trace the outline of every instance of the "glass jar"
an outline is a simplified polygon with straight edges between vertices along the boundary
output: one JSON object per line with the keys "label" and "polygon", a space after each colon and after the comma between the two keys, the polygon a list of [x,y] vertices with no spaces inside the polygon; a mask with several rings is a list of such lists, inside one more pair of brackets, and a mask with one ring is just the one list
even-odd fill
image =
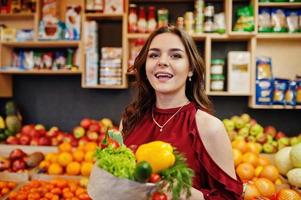
{"label": "glass jar", "polygon": [[146,19],[145,11],[144,7],[140,6],[142,7],[139,7],[138,25],[138,32],[141,33],[146,33],[147,28],[147,24]]}
{"label": "glass jar", "polygon": [[137,5],[135,4],[130,4],[129,7],[128,25],[128,31],[131,33],[137,32],[137,23],[138,19],[137,12]]}
{"label": "glass jar", "polygon": [[225,63],[223,59],[212,59],[211,62],[210,73],[213,74],[223,74],[224,64]]}
{"label": "glass jar", "polygon": [[155,7],[153,6],[149,6],[148,9],[148,13],[147,28],[147,32],[151,32],[155,30],[157,26],[157,23],[155,17]]}
{"label": "glass jar", "polygon": [[211,77],[210,83],[210,87],[211,91],[223,91],[224,89],[224,82],[225,80],[224,75],[220,74],[212,74]]}

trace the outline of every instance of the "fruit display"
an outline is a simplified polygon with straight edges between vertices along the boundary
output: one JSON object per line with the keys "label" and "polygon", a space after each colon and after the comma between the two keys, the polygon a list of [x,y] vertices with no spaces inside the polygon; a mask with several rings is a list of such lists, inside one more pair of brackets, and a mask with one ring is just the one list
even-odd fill
{"label": "fruit display", "polygon": [[4,171],[15,172],[24,172],[24,171],[32,169],[38,166],[40,162],[44,159],[44,154],[40,152],[35,152],[30,154],[26,154],[25,152],[20,149],[16,149],[12,151],[11,151],[8,157],[7,158],[2,156],[0,158],[0,172]]}
{"label": "fruit display", "polygon": [[33,180],[23,186],[18,190],[10,193],[8,198],[9,200],[22,199],[26,199],[45,200],[49,199],[54,200],[66,200],[70,199],[79,200],[88,200],[92,199],[88,195],[86,189],[80,185],[78,181],[58,179],[48,181],[40,180]]}
{"label": "fruit display", "polygon": [[45,158],[39,165],[39,170],[38,168],[39,173],[46,173],[52,175],[63,175],[61,174],[70,175],[76,175],[89,176],[91,172],[93,166],[94,160],[94,154],[97,146],[98,145],[94,142],[81,143],[77,148],[73,148],[70,143],[64,142],[58,146],[58,153],[50,153],[46,154]]}
{"label": "fruit display", "polygon": [[291,147],[286,147],[282,149],[275,154],[275,164],[279,170],[279,172],[283,175],[287,177],[289,184],[297,188],[301,188],[301,143],[298,144]]}
{"label": "fruit display", "polygon": [[275,153],[279,150],[287,146],[291,146],[297,144],[301,142],[301,135],[293,137],[287,137],[285,133],[276,130],[276,128],[270,125],[265,127],[262,126],[249,116],[249,115],[245,113],[240,116],[234,116],[229,119],[224,119],[223,122],[226,130],[231,141],[242,140],[249,142],[255,142],[259,144],[262,148],[261,152],[266,153]]}
{"label": "fruit display", "polygon": [[17,186],[17,183],[16,182],[8,181],[0,181],[0,198],[4,197],[6,195],[11,191]]}
{"label": "fruit display", "polygon": [[[183,155],[174,150],[170,144],[160,141],[155,141],[145,144],[139,146],[135,152],[131,149],[125,146],[122,141],[118,141],[118,145],[112,142],[113,140],[117,141],[109,136],[111,144],[103,148],[97,148],[95,154],[97,166],[93,172],[88,185],[89,191],[93,191],[91,195],[92,198],[100,195],[105,195],[105,191],[107,191],[114,185],[119,185],[118,190],[111,194],[111,199],[141,199],[145,198],[149,195],[151,195],[151,199],[167,199],[167,195],[165,194],[167,191],[171,193],[172,199],[176,200],[180,198],[180,194],[186,195],[186,198],[190,196],[190,191],[192,183],[193,171],[187,167],[186,161]],[[121,135],[121,133],[114,132],[116,139],[116,135]],[[104,196],[104,199],[108,198],[110,196]]]}

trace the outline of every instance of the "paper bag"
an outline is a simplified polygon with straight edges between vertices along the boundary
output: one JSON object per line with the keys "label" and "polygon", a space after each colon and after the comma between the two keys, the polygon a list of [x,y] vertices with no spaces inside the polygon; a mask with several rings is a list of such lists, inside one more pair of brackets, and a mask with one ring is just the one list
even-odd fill
{"label": "paper bag", "polygon": [[156,185],[151,183],[141,183],[133,181],[123,178],[119,178],[114,176],[108,172],[100,168],[95,164],[93,167],[90,177],[88,187],[88,193],[90,197],[94,200],[146,200],[150,194],[156,187]]}

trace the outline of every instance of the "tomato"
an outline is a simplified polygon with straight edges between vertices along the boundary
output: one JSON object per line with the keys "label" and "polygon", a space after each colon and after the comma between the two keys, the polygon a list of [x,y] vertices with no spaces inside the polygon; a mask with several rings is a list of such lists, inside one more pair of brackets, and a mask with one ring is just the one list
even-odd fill
{"label": "tomato", "polygon": [[167,200],[167,195],[165,193],[161,192],[154,192],[152,196],[152,200]]}
{"label": "tomato", "polygon": [[149,182],[154,183],[156,183],[160,181],[161,179],[160,175],[156,173],[152,173],[149,179]]}

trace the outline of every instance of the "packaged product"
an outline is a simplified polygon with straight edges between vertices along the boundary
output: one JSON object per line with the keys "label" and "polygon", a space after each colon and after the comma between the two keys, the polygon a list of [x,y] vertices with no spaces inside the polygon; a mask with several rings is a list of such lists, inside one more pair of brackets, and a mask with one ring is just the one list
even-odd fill
{"label": "packaged product", "polygon": [[25,51],[24,54],[24,64],[23,62],[24,69],[28,70],[32,70],[34,66],[34,62],[33,55],[34,54],[33,51]]}
{"label": "packaged product", "polygon": [[286,18],[287,22],[288,32],[298,32],[299,28],[299,26],[298,11],[296,10],[287,10],[286,13]]}
{"label": "packaged product", "polygon": [[34,58],[33,56],[34,62],[34,69],[42,69],[43,67],[42,55],[41,52],[39,52],[35,51],[34,54]]}
{"label": "packaged product", "polygon": [[271,59],[270,57],[260,56],[261,57],[257,57],[256,62],[256,78],[257,80],[266,79],[271,79],[273,78],[272,73],[272,68]]}
{"label": "packaged product", "polygon": [[69,6],[67,7],[66,16],[66,24],[65,39],[72,40],[80,40],[81,24],[81,14],[80,16],[81,10],[81,6],[79,5],[72,5],[74,6]]}
{"label": "packaged product", "polygon": [[53,69],[63,69],[65,67],[66,63],[66,56],[64,51],[56,51],[54,57]]}
{"label": "packaged product", "polygon": [[34,40],[34,30],[32,29],[19,29],[21,30],[17,30],[16,35],[16,41],[30,41]]}
{"label": "packaged product", "polygon": [[296,103],[297,105],[301,105],[301,79],[297,80],[296,81]]}
{"label": "packaged product", "polygon": [[214,15],[214,16],[215,32],[220,33],[220,34],[225,33],[226,29],[225,17],[225,13],[221,12],[223,13],[218,13]]}
{"label": "packaged product", "polygon": [[258,31],[261,32],[272,32],[271,14],[271,10],[268,8],[259,8],[258,25]]}
{"label": "packaged product", "polygon": [[118,14],[122,14],[124,9],[124,1],[122,0],[104,0],[104,13],[111,13]]}
{"label": "packaged product", "polygon": [[272,102],[273,92],[273,81],[270,79],[263,79],[259,80],[256,80],[256,104],[261,105],[271,105],[273,101]]}
{"label": "packaged product", "polygon": [[288,105],[295,106],[296,104],[296,82],[294,81],[289,81],[287,91],[286,89],[285,96],[285,104]]}
{"label": "packaged product", "polygon": [[45,54],[44,52],[42,56],[44,67],[44,68],[49,69],[53,68],[52,67],[53,61],[53,52],[45,52]]}
{"label": "packaged product", "polygon": [[238,19],[235,24],[234,29],[234,31],[241,31],[250,32],[254,31],[254,13],[253,6],[249,5],[251,6],[246,6],[238,9],[236,15],[237,13]]}
{"label": "packaged product", "polygon": [[285,105],[285,93],[288,87],[289,80],[285,79],[283,79],[275,78],[274,83],[273,100],[273,104],[276,105]]}
{"label": "packaged product", "polygon": [[273,8],[272,11],[272,21],[273,31],[276,32],[287,32],[287,27],[286,18],[285,14],[284,9],[277,8]]}

